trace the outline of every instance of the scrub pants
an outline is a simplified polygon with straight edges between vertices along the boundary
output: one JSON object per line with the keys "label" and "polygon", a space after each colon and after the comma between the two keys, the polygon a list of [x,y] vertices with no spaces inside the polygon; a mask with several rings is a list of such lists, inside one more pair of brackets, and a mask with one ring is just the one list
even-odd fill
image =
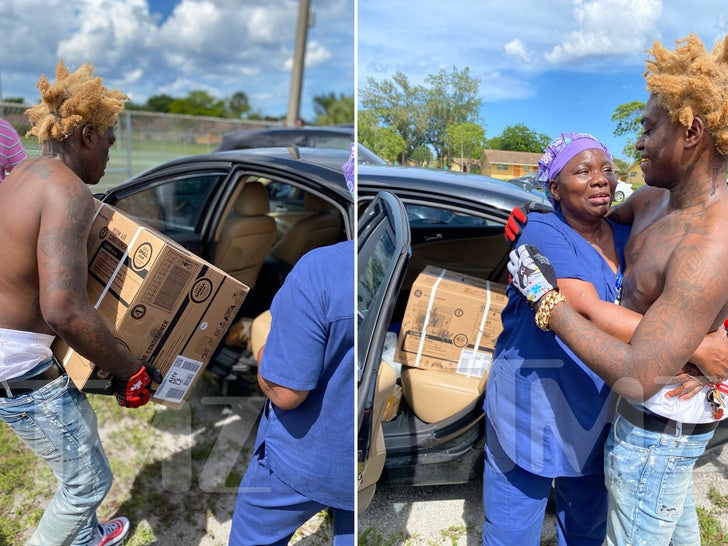
{"label": "scrub pants", "polygon": [[577,477],[545,477],[534,474],[516,465],[502,450],[494,432],[491,428],[486,433],[485,458],[483,481],[483,499],[485,516],[482,545],[487,546],[539,546],[541,542],[542,527],[547,503],[553,485],[555,492],[558,546],[602,546],[606,535],[607,503],[607,492],[602,473]]}
{"label": "scrub pants", "polygon": [[[263,465],[261,461],[254,458],[250,463],[240,486],[233,515],[229,546],[286,546],[297,529],[316,514],[327,507],[300,494],[277,478],[275,474]],[[354,511],[333,509],[334,546],[354,546]]]}

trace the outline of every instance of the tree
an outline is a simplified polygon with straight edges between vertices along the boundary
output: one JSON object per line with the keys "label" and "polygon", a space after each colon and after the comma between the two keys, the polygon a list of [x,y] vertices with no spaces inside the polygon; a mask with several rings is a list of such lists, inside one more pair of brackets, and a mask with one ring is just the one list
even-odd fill
{"label": "tree", "polygon": [[403,165],[416,148],[426,143],[426,133],[429,122],[426,110],[426,93],[422,86],[411,85],[405,73],[397,71],[390,80],[376,81],[372,78],[368,78],[368,85],[361,92],[360,97],[362,105],[373,112],[382,125],[394,129],[405,143],[405,148],[402,153],[401,161]]}
{"label": "tree", "polygon": [[337,97],[333,92],[326,95],[321,95],[315,96],[313,100],[316,117],[316,125],[353,124],[355,111],[354,100],[353,95],[347,96],[342,93]]}
{"label": "tree", "polygon": [[[432,146],[441,162],[445,159],[445,153],[448,139],[447,130],[452,125],[479,121],[479,112],[482,102],[482,98],[478,97],[479,87],[479,81],[471,77],[468,66],[460,72],[454,65],[450,73],[442,69],[436,74],[427,76],[426,82],[429,86],[426,90],[426,110],[429,121],[426,134],[426,142]],[[453,148],[452,152],[457,153]]]}
{"label": "tree", "polygon": [[487,141],[488,148],[497,150],[518,151],[538,153],[542,153],[552,140],[549,136],[542,133],[539,133],[523,124],[519,123],[505,128],[501,134]]}
{"label": "tree", "polygon": [[617,158],[613,158],[613,162],[615,167],[615,172],[619,179],[623,179],[627,177],[627,172],[630,166],[629,164],[622,160]]}
{"label": "tree", "polygon": [[193,90],[188,93],[187,97],[173,100],[169,108],[170,113],[204,116],[225,117],[226,110],[224,101],[212,97],[208,92],[201,90]]}
{"label": "tree", "polygon": [[357,138],[360,143],[388,162],[394,163],[397,159],[404,151],[406,147],[404,140],[398,132],[390,127],[381,127],[375,113],[369,110],[364,110],[360,109],[358,112],[358,133]]}
{"label": "tree", "polygon": [[471,159],[482,156],[485,142],[485,131],[481,125],[471,122],[465,122],[463,123],[456,123],[448,126],[446,133],[446,142],[451,151],[454,156],[464,158]]}
{"label": "tree", "polygon": [[169,95],[163,94],[153,96],[148,99],[146,104],[149,110],[156,112],[161,112],[166,113],[170,112],[170,106],[176,100]]}
{"label": "tree", "polygon": [[246,93],[242,91],[237,91],[232,96],[225,100],[225,104],[227,112],[232,118],[242,118],[246,114],[251,111],[252,108]]}
{"label": "tree", "polygon": [[411,158],[419,167],[427,166],[432,158],[432,151],[427,145],[422,145],[413,151]]}
{"label": "tree", "polygon": [[635,144],[641,132],[641,116],[645,106],[645,102],[634,101],[619,105],[611,117],[612,121],[618,122],[614,132],[614,136],[621,136],[628,135],[629,137],[623,149],[623,155],[636,161],[640,158],[640,154],[635,148]]}

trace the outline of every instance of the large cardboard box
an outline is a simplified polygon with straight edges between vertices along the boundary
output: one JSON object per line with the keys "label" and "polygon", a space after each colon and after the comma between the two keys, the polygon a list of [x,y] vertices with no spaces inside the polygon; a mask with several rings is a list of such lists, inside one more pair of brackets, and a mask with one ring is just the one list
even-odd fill
{"label": "large cardboard box", "polygon": [[[87,286],[89,298],[117,338],[127,345],[134,356],[145,359],[161,370],[164,378],[152,400],[157,403],[179,408],[189,395],[225,334],[248,292],[249,288],[152,229],[141,226],[111,206],[96,202],[99,206],[88,240],[89,273]],[[79,389],[91,392],[103,391],[108,383],[108,375],[60,341],[53,345],[54,352],[64,365],[69,375]]]}
{"label": "large cardboard box", "polygon": [[504,285],[428,265],[414,282],[403,318],[395,359],[403,365],[482,377],[489,369],[496,340],[502,329],[500,314],[507,301]]}

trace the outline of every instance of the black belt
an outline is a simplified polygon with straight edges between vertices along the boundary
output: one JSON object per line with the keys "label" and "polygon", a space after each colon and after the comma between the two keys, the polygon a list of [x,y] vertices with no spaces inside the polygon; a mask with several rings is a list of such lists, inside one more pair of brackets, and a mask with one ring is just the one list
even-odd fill
{"label": "black belt", "polygon": [[716,430],[719,423],[718,421],[703,423],[681,423],[665,417],[650,412],[642,411],[636,408],[623,398],[620,398],[616,411],[628,421],[634,425],[653,432],[673,435],[677,435],[679,430],[681,435],[698,434],[702,434]]}
{"label": "black belt", "polygon": [[15,397],[23,394],[27,394],[35,391],[46,385],[61,376],[64,372],[57,360],[54,357],[50,367],[36,375],[28,378],[14,380],[0,381],[0,398]]}

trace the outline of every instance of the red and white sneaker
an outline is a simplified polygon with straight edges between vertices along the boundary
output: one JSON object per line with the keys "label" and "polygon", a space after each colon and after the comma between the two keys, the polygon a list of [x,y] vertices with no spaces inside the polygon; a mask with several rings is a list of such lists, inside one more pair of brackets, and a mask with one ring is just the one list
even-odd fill
{"label": "red and white sneaker", "polygon": [[99,523],[96,530],[94,546],[111,546],[121,544],[127,536],[130,528],[130,521],[125,517],[119,517],[104,523]]}

